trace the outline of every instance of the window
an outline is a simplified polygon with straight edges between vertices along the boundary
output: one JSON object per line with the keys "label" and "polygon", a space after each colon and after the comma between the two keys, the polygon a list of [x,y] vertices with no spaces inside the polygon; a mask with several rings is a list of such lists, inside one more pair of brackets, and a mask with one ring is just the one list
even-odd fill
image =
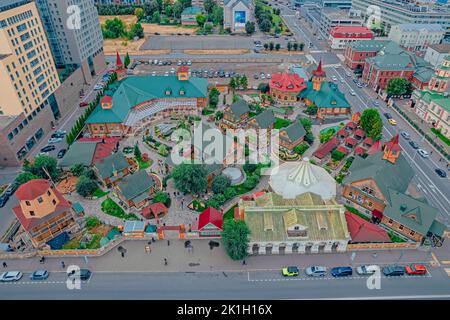
{"label": "window", "polygon": [[31,206],[31,203],[29,201],[25,201],[25,202],[27,206]]}
{"label": "window", "polygon": [[37,199],[39,203],[42,203],[43,201],[42,197],[40,197]]}
{"label": "window", "polygon": [[393,220],[391,219],[389,219],[388,224],[392,224],[393,222]]}
{"label": "window", "polygon": [[50,196],[51,194],[49,190],[47,190],[47,195]]}
{"label": "window", "polygon": [[401,224],[399,227],[399,230],[403,230],[404,228],[403,224],[402,226]]}
{"label": "window", "polygon": [[56,205],[56,200],[54,198],[52,201],[53,205]]}
{"label": "window", "polygon": [[30,215],[31,216],[35,216],[35,215],[34,211],[29,211]]}

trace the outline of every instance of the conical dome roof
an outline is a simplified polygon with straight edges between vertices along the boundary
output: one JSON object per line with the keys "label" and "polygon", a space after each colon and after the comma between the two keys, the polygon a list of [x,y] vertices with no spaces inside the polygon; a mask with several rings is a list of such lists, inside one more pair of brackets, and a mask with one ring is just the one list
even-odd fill
{"label": "conical dome roof", "polygon": [[287,162],[273,169],[271,175],[269,183],[274,192],[282,196],[287,199],[291,199],[295,198],[299,195],[309,192],[315,193],[320,196],[325,200],[331,199],[336,196],[336,183],[333,177],[324,169],[318,166],[311,164],[307,158],[306,158],[299,162]]}

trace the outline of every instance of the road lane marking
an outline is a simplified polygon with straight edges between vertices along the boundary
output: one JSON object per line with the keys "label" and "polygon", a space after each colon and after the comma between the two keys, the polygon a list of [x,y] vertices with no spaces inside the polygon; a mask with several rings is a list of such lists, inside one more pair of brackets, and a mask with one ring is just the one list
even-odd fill
{"label": "road lane marking", "polygon": [[448,268],[446,268],[445,271],[450,278],[450,269]]}
{"label": "road lane marking", "polygon": [[433,259],[431,262],[432,265],[435,266],[439,266],[441,265],[434,252],[432,252],[431,255]]}

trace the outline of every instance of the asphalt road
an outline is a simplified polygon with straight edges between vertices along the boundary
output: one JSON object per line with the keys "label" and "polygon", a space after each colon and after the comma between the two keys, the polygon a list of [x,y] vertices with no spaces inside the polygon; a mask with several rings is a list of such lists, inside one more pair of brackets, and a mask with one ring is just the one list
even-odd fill
{"label": "asphalt road", "polygon": [[68,290],[66,283],[65,273],[51,274],[48,280],[41,282],[28,280],[28,274],[18,283],[0,283],[0,300],[19,299],[159,299],[235,299],[239,300],[252,299],[383,299],[395,298],[400,299],[415,299],[420,298],[439,299],[450,299],[450,279],[441,269],[437,269],[425,276],[407,276],[391,278],[381,277],[380,282],[380,289],[367,289],[367,277],[355,275],[348,278],[335,278],[328,276],[321,278],[309,278],[302,274],[296,278],[285,278],[281,276],[279,271],[266,271],[219,273],[104,273],[98,272],[93,274],[90,280],[86,282],[82,282],[79,290]]}

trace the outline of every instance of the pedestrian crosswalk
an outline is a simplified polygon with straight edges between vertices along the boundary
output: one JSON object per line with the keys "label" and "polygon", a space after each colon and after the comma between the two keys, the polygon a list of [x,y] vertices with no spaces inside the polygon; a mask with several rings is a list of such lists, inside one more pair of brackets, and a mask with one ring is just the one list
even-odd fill
{"label": "pedestrian crosswalk", "polygon": [[450,278],[450,268],[445,268],[445,271]]}

